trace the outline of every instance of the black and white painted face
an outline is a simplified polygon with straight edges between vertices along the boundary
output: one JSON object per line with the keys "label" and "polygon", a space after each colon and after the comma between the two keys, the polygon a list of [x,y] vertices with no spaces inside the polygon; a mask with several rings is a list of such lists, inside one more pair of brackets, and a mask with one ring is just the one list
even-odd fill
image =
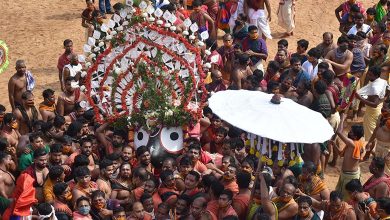
{"label": "black and white painted face", "polygon": [[145,129],[141,128],[135,132],[134,140],[134,144],[136,149],[141,146],[147,146],[150,148],[151,160],[152,165],[157,168],[161,167],[163,162],[167,157],[171,157],[175,158],[183,149],[183,131],[181,127],[162,127],[156,131],[149,133]]}

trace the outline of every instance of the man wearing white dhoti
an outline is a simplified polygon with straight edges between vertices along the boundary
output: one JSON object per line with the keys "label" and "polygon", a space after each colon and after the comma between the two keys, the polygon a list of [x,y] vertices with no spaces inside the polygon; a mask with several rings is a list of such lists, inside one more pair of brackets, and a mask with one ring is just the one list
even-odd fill
{"label": "man wearing white dhoti", "polygon": [[[271,21],[271,9],[269,0],[244,0],[244,10],[245,14],[247,14],[251,25],[254,25],[258,27],[259,33],[265,41],[266,38],[271,39],[272,39],[270,27],[268,22]],[[264,9],[266,6],[267,12]]]}
{"label": "man wearing white dhoti", "polygon": [[290,36],[293,35],[293,31],[295,27],[295,4],[294,0],[280,0],[279,5],[278,12],[277,10],[278,20],[278,25],[285,29],[286,31],[286,36]]}

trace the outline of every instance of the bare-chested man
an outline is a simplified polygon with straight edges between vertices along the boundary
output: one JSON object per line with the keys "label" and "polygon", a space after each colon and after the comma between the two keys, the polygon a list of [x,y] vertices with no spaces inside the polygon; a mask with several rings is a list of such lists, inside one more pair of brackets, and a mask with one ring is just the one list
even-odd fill
{"label": "bare-chested man", "polygon": [[311,89],[311,85],[310,81],[302,81],[298,83],[298,88],[297,86],[296,92],[298,95],[297,99],[297,103],[307,107],[310,107],[314,99],[313,95],[310,90]]}
{"label": "bare-chested man", "polygon": [[33,155],[34,159],[34,163],[28,167],[22,172],[30,175],[30,176],[34,178],[34,187],[36,191],[36,195],[35,196],[39,203],[40,203],[44,202],[43,189],[44,182],[46,179],[48,175],[49,171],[47,167],[47,162],[48,154],[45,148],[37,148],[36,150],[35,148]]}
{"label": "bare-chested man", "polygon": [[22,100],[22,93],[26,91],[27,90],[27,86],[26,67],[25,62],[22,60],[18,60],[16,63],[16,72],[10,79],[8,85],[8,91],[9,101],[12,108],[14,110],[16,106],[21,104]]}
{"label": "bare-chested man", "polygon": [[99,164],[100,172],[100,174],[96,182],[98,186],[99,189],[105,193],[106,200],[107,199],[109,199],[111,195],[112,190],[111,185],[110,179],[112,178],[112,175],[114,171],[114,166],[112,161],[107,159],[103,159]]}
{"label": "bare-chested man", "polygon": [[325,32],[323,35],[323,42],[316,46],[316,48],[320,49],[323,58],[324,57],[325,57],[329,51],[330,51],[337,48],[336,42],[335,44],[333,41],[333,34],[329,32]]}
{"label": "bare-chested man", "polygon": [[131,198],[132,184],[131,174],[132,174],[131,168],[131,164],[124,162],[120,167],[120,169],[119,178],[113,181],[112,188],[111,199],[115,199],[119,200],[120,204],[123,205],[129,204]]}
{"label": "bare-chested man", "polygon": [[[263,39],[272,39],[270,27],[268,22],[272,21],[271,20],[271,10],[270,1],[268,0],[244,0],[244,13],[249,16],[248,17],[251,25],[255,25],[258,29]],[[268,17],[266,17],[265,8],[266,8],[268,13]]]}
{"label": "bare-chested man", "polygon": [[91,181],[91,174],[87,166],[80,166],[82,167],[77,167],[74,172],[75,177],[76,181],[77,182],[72,191],[72,201],[74,205],[79,197],[80,198],[81,196],[85,196],[92,199],[91,195],[93,191],[98,190],[98,186],[95,182]]}
{"label": "bare-chested man", "polygon": [[249,56],[245,54],[242,54],[238,56],[238,64],[235,68],[232,74],[232,85],[234,85],[239,89],[241,89],[241,80],[244,79],[250,75],[253,75],[253,73],[251,69],[249,64],[250,58]]}
{"label": "bare-chested man", "polygon": [[18,123],[16,117],[11,113],[6,113],[4,116],[2,130],[1,128],[0,136],[6,139],[10,147],[14,148],[16,154],[16,151],[20,136],[21,136],[18,130]]}
{"label": "bare-chested man", "polygon": [[70,155],[66,161],[65,164],[71,167],[73,164],[76,157],[77,156],[80,154],[82,154],[88,157],[89,161],[88,169],[89,169],[92,174],[94,174],[98,168],[98,167],[97,163],[96,165],[97,157],[92,151],[92,139],[88,137],[87,137],[80,139],[80,149]]}
{"label": "bare-chested man", "polygon": [[341,36],[340,38],[339,36],[337,43],[338,47],[337,48],[330,51],[329,51],[325,57],[324,61],[327,62],[332,65],[334,71],[336,75],[336,77],[341,77],[350,72],[350,67],[352,63],[353,59],[353,55],[352,52],[348,50],[348,38]]}
{"label": "bare-chested man", "polygon": [[33,123],[36,121],[40,119],[40,115],[38,111],[34,105],[34,96],[32,92],[30,91],[26,91],[22,93],[22,96],[21,105],[16,106],[16,107],[13,112],[16,117],[17,120],[19,125],[19,131],[21,135],[23,135],[29,133],[33,131]]}
{"label": "bare-chested man", "polygon": [[385,159],[381,157],[374,157],[369,167],[370,172],[372,175],[363,186],[364,191],[369,193],[371,197],[375,199],[375,200],[382,197],[389,197],[390,193],[390,179],[389,175],[385,174]]}
{"label": "bare-chested man", "polygon": [[43,95],[44,100],[39,106],[39,111],[42,117],[42,120],[46,122],[48,121],[53,122],[56,115],[57,114],[56,109],[55,99],[54,90],[50,89],[45,89],[47,90],[44,90],[42,95]]}
{"label": "bare-chested man", "polygon": [[80,91],[80,88],[78,88],[78,84],[75,79],[74,77],[69,77],[65,79],[65,91],[58,97],[57,106],[57,110],[58,114],[63,116],[68,115],[72,112],[74,111],[74,107],[76,103],[87,99],[84,93]]}
{"label": "bare-chested man", "polygon": [[4,152],[0,152],[0,196],[7,198],[10,198],[13,192],[15,185],[15,178],[11,173],[11,168],[13,163],[14,163],[10,154]]}
{"label": "bare-chested man", "polygon": [[[376,140],[376,144],[374,156],[385,157],[385,160],[389,154],[390,150],[390,119],[388,115],[390,115],[390,104],[386,103],[384,103],[381,112],[382,112],[378,119],[377,124],[366,146],[367,154],[367,156],[369,156],[374,148],[375,144],[375,140]],[[390,174],[390,165],[390,160],[385,162],[389,165],[386,165],[386,169],[387,174]]]}
{"label": "bare-chested man", "polygon": [[349,195],[345,188],[346,184],[353,179],[360,179],[360,171],[359,162],[363,159],[365,152],[363,145],[363,141],[360,139],[363,137],[364,133],[363,127],[360,125],[353,125],[347,136],[343,133],[344,123],[346,115],[341,115],[341,122],[336,132],[336,133],[345,144],[345,148],[343,150],[339,150],[336,146],[335,150],[338,150],[340,154],[344,156],[341,171],[342,171],[339,178],[336,188],[336,190],[343,194],[344,201],[349,201]]}

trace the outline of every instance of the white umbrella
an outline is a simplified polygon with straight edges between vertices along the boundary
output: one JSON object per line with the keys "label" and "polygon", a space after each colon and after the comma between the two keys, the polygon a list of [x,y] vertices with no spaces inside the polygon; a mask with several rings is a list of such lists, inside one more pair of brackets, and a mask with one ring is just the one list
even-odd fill
{"label": "white umbrella", "polygon": [[209,100],[209,106],[215,114],[227,122],[234,126],[253,134],[285,143],[321,143],[330,139],[334,133],[332,128],[327,121],[321,114],[310,109],[304,106],[300,105],[289,99],[282,98],[280,105],[271,103],[272,94],[268,94],[258,91],[236,90],[228,90],[214,93]]}

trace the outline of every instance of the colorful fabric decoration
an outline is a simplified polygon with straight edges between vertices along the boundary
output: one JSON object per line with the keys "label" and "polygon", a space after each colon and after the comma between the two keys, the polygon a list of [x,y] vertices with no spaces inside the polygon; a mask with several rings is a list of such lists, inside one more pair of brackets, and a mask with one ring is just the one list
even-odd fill
{"label": "colorful fabric decoration", "polygon": [[0,41],[0,74],[4,72],[7,68],[9,64],[9,59],[8,48],[5,42],[1,40]]}

